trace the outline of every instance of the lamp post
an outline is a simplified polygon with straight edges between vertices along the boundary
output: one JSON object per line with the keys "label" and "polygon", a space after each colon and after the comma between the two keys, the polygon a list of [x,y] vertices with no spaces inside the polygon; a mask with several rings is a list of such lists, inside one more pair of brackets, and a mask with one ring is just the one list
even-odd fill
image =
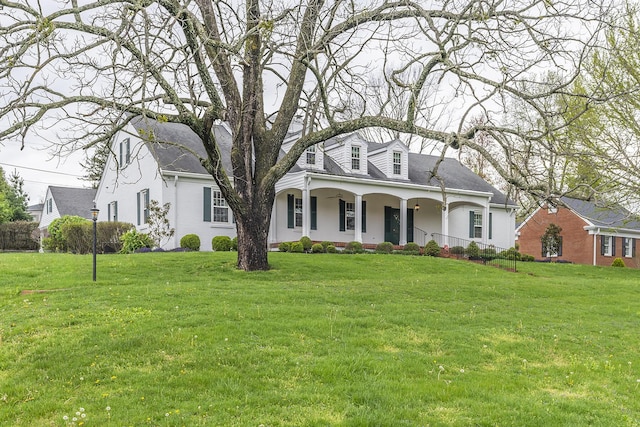
{"label": "lamp post", "polygon": [[92,216],[93,222],[93,281],[96,282],[96,265],[97,243],[97,221],[99,210],[96,206],[94,201],[94,206],[90,211]]}

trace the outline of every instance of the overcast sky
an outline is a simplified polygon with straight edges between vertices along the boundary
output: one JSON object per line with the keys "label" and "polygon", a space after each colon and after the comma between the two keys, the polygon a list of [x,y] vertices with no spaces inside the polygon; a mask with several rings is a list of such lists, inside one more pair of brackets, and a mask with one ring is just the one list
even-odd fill
{"label": "overcast sky", "polygon": [[29,196],[29,205],[43,202],[48,185],[78,187],[89,187],[91,183],[78,179],[85,173],[79,163],[84,159],[84,153],[77,153],[67,158],[53,157],[50,151],[45,148],[42,143],[26,144],[24,150],[20,151],[20,146],[18,142],[7,142],[0,146],[0,165],[3,169],[8,179],[15,169],[24,180],[25,190]]}

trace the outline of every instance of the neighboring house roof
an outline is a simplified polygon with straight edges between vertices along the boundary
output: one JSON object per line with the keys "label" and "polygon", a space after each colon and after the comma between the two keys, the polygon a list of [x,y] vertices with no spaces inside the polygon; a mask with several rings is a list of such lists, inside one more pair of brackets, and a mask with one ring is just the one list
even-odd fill
{"label": "neighboring house roof", "polygon": [[[163,171],[171,171],[209,174],[190,151],[204,158],[207,157],[201,140],[189,127],[183,124],[157,121],[148,118],[136,117],[131,122],[141,136],[146,136],[153,141],[148,145]],[[440,187],[440,182],[431,173],[440,157],[409,152],[409,180],[401,180],[389,178],[369,161],[367,165],[368,175],[347,173],[328,155],[324,156],[324,170],[315,172],[395,182],[401,182]],[[444,158],[438,168],[438,176],[442,178],[446,188],[462,190],[493,193],[491,203],[516,206],[516,203],[510,200],[502,193],[455,159],[451,158]],[[222,157],[224,167],[228,174],[232,172],[231,159],[232,137],[225,125],[214,125],[214,132]],[[368,150],[373,151],[387,146],[397,141],[381,143],[365,141],[356,134],[349,134],[332,138],[324,143],[326,147],[341,143],[350,137],[357,137],[358,141],[368,144]],[[301,171],[296,164],[291,170],[292,172]]]}
{"label": "neighboring house roof", "polygon": [[85,218],[90,218],[91,216],[90,210],[93,206],[96,194],[96,189],[49,186],[49,190],[54,200],[60,216],[71,215],[79,216]]}
{"label": "neighboring house roof", "polygon": [[606,205],[593,201],[588,201],[565,197],[561,197],[560,201],[566,206],[582,217],[598,227],[636,229],[640,230],[640,218],[621,206],[617,205]]}
{"label": "neighboring house roof", "polygon": [[38,212],[43,210],[44,206],[43,202],[39,204],[30,205],[27,207],[27,211],[30,212]]}

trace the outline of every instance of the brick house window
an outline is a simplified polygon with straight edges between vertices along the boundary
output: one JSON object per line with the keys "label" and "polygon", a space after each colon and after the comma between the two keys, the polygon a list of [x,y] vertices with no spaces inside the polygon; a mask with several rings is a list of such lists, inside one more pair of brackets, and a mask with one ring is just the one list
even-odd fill
{"label": "brick house window", "polygon": [[606,256],[615,256],[615,240],[614,236],[601,236],[601,255]]}
{"label": "brick house window", "polygon": [[625,257],[630,258],[635,256],[635,239],[631,238],[622,238],[623,248],[623,254],[621,254]]}

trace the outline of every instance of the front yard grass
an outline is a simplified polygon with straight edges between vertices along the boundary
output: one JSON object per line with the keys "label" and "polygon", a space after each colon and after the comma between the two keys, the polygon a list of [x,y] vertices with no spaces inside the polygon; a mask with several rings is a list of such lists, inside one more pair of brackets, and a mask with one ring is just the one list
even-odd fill
{"label": "front yard grass", "polygon": [[25,426],[200,426],[466,426],[473,425],[528,426],[636,426],[640,424],[640,272],[636,270],[567,265],[518,264],[518,274],[457,260],[390,255],[270,254],[271,271],[246,273],[235,270],[235,253],[162,253],[98,256],[98,282],[91,282],[91,257],[60,254],[5,254],[0,254],[0,425]]}

